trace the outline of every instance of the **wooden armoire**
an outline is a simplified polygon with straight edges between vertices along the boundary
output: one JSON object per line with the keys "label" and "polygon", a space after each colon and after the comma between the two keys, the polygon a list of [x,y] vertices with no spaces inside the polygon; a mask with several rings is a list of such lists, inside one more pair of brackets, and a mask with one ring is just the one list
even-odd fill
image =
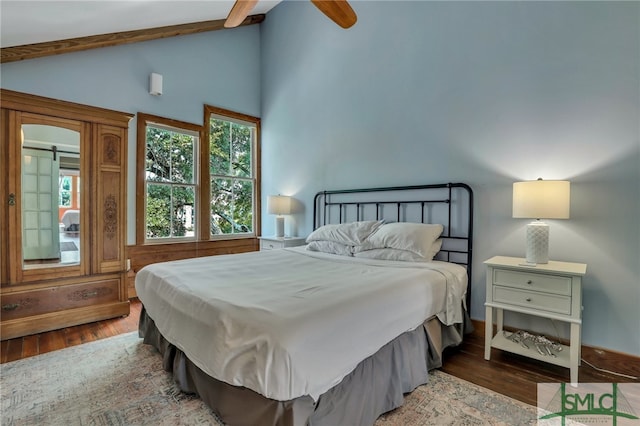
{"label": "wooden armoire", "polygon": [[[127,132],[132,114],[0,89],[0,201],[0,336],[2,340],[129,314],[129,305],[125,278]],[[70,197],[76,197],[77,207],[69,224],[60,207]],[[78,182],[64,197],[60,190],[63,182]],[[70,178],[65,181],[65,172]]]}

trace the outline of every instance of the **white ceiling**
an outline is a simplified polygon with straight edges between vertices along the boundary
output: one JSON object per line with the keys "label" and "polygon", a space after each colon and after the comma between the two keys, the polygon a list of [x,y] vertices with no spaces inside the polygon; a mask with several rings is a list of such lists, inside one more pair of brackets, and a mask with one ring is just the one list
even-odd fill
{"label": "white ceiling", "polygon": [[[225,19],[234,4],[233,0],[73,0],[0,0],[0,47],[7,47],[93,35],[212,20]],[[251,14],[265,14],[282,0],[260,0]]]}

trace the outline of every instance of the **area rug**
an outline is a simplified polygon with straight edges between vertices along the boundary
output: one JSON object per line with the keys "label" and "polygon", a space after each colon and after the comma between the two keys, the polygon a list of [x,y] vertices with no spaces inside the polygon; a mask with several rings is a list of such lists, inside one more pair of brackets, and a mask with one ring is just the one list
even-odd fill
{"label": "area rug", "polygon": [[68,242],[60,242],[60,250],[63,251],[77,251],[78,249],[74,242],[70,241]]}
{"label": "area rug", "polygon": [[[171,375],[162,369],[161,356],[149,345],[143,344],[135,332],[125,334],[0,365],[1,424],[5,426],[14,425],[98,425],[102,426],[131,425],[222,425],[211,411],[197,397],[180,392],[173,383]],[[536,408],[436,370],[430,376],[430,383],[420,387],[407,395],[403,406],[380,417],[374,426],[470,425],[535,424]]]}

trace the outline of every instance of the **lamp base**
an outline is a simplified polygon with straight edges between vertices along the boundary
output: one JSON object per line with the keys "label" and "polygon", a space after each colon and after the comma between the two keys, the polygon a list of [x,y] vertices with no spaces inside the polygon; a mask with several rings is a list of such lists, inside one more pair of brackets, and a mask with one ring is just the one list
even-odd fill
{"label": "lamp base", "polygon": [[530,264],[545,264],[549,262],[548,254],[549,226],[545,223],[538,220],[527,225],[526,236],[526,262]]}
{"label": "lamp base", "polygon": [[282,216],[276,216],[275,220],[276,228],[276,237],[284,237],[284,217]]}

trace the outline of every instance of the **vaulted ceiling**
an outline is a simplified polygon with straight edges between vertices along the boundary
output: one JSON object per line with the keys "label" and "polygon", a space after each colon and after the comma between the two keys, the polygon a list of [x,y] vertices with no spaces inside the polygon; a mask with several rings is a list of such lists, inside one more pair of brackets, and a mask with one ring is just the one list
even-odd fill
{"label": "vaulted ceiling", "polygon": [[[0,5],[0,41],[1,47],[15,46],[87,36],[205,21],[225,19],[234,4],[234,0],[127,0],[123,1],[117,0],[60,1],[50,0],[39,1],[11,0],[1,0]],[[264,14],[278,4],[280,0],[260,0],[250,14]]]}
{"label": "vaulted ceiling", "polygon": [[[222,29],[222,25],[233,5],[235,0],[104,0],[72,1],[40,0],[33,1],[17,0],[1,0],[0,5],[0,46],[2,50],[2,62],[7,62],[44,56],[43,52],[55,54],[118,44],[128,39],[134,41]],[[272,9],[281,0],[260,0],[251,13],[255,18],[245,20],[245,24],[258,23],[265,17],[261,15]]]}

